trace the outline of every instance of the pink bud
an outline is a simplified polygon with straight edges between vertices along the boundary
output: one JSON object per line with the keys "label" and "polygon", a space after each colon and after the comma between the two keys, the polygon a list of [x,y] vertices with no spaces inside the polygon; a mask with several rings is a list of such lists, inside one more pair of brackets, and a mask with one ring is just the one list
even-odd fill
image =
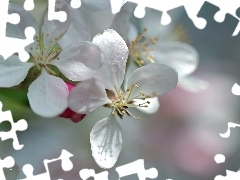
{"label": "pink bud", "polygon": [[[70,119],[75,123],[77,123],[81,121],[86,115],[87,114],[79,114],[73,111],[69,108],[68,108],[60,115],[59,116],[61,117]],[[71,92],[71,90],[77,85],[71,84],[73,83],[66,82],[66,84],[68,87],[69,92]]]}

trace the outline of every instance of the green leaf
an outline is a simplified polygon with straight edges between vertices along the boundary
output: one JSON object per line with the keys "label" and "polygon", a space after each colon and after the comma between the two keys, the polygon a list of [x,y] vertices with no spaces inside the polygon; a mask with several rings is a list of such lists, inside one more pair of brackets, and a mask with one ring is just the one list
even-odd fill
{"label": "green leaf", "polygon": [[0,88],[0,100],[3,104],[3,111],[10,110],[11,110],[14,120],[24,119],[31,111],[28,101],[27,96],[27,90],[18,89]]}

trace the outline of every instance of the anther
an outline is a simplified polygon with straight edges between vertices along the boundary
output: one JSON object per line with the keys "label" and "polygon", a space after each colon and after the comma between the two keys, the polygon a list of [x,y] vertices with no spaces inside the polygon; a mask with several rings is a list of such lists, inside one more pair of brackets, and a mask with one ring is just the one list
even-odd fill
{"label": "anther", "polygon": [[143,62],[145,61],[141,60],[138,62],[142,65],[145,63]]}

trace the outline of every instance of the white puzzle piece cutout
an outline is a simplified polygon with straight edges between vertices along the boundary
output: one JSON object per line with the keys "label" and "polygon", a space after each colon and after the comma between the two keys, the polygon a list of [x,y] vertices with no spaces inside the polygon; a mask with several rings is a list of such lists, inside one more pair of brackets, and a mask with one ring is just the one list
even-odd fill
{"label": "white puzzle piece cutout", "polygon": [[13,139],[13,147],[15,150],[19,150],[23,148],[24,145],[20,145],[19,142],[17,135],[17,131],[23,131],[27,129],[28,125],[26,120],[22,119],[18,121],[15,123],[13,120],[12,116],[11,111],[7,111],[3,112],[2,109],[2,104],[0,101],[0,123],[6,121],[10,122],[11,126],[11,130],[7,132],[0,132],[0,139],[3,141],[9,139]]}
{"label": "white puzzle piece cutout", "polygon": [[33,167],[31,164],[28,164],[24,165],[22,169],[24,174],[26,175],[26,178],[20,180],[51,180],[50,174],[48,166],[48,164],[56,161],[61,160],[62,163],[61,164],[63,170],[65,171],[69,171],[73,168],[73,164],[71,160],[70,161],[70,157],[73,157],[73,155],[67,151],[63,149],[60,156],[58,158],[49,160],[44,160],[43,163],[46,170],[46,172],[41,174],[35,175],[33,175],[34,168]]}

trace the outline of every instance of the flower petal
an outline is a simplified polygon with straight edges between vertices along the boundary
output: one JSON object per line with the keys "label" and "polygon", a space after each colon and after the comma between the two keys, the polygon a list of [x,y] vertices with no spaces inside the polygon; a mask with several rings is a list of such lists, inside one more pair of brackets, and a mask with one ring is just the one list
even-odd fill
{"label": "flower petal", "polygon": [[110,0],[102,0],[98,1],[94,0],[81,0],[83,6],[89,10],[94,11],[105,11],[111,9],[111,5]]}
{"label": "flower petal", "polygon": [[39,115],[47,118],[54,117],[60,114],[67,108],[68,104],[67,104],[69,92],[68,93],[68,88],[67,86],[62,79],[48,74],[45,69],[42,69],[41,75],[29,86],[28,94],[27,94],[29,101],[31,107],[34,112]]}
{"label": "flower petal", "polygon": [[19,84],[24,80],[27,75],[30,68],[34,66],[34,63],[30,63],[26,62],[25,63],[21,62],[17,56],[15,55],[12,56],[8,58],[9,59],[3,60],[4,59],[0,58],[0,87],[11,87]]}
{"label": "flower petal", "polygon": [[123,81],[126,65],[126,61],[128,57],[128,48],[126,44],[122,38],[116,31],[110,29],[103,31],[103,34],[99,34],[93,38],[93,43],[100,47],[104,55],[104,62],[101,68],[95,77],[96,77],[102,81],[106,89],[108,89],[114,91],[114,86],[116,86],[118,90],[119,89]]}
{"label": "flower petal", "polygon": [[45,48],[50,46],[50,44],[56,43],[67,31],[70,25],[71,21],[70,15],[69,11],[68,6],[65,1],[61,0],[56,0],[55,9],[56,13],[58,11],[63,11],[67,13],[67,19],[65,22],[61,22],[57,20],[53,20],[49,21],[48,18],[48,13],[45,14],[44,21],[42,28],[42,33],[44,34],[43,39]]}
{"label": "flower petal", "polygon": [[174,68],[175,68],[178,73],[178,75],[180,78],[188,75],[195,71],[198,65],[199,60],[199,56],[197,51],[191,46],[185,43],[179,42],[162,42],[156,44],[156,50],[152,54],[154,57],[155,62],[158,63],[165,64]]}
{"label": "flower petal", "polygon": [[[70,7],[69,6],[69,10],[71,21],[71,23],[68,30],[65,34],[58,42],[63,49],[67,46],[72,43],[86,41],[90,41],[90,33],[89,20],[88,16],[84,13],[82,8],[74,9]],[[69,0],[68,0],[68,4],[70,4]]]}
{"label": "flower petal", "polygon": [[111,28],[118,32],[118,33],[127,43],[128,34],[130,30],[131,22],[131,20],[130,22],[135,6],[136,8],[136,5],[132,3],[127,3],[123,5],[120,11],[115,16],[112,23]]}
{"label": "flower petal", "polygon": [[[6,34],[7,37],[12,37],[20,39],[26,39],[25,33],[25,29],[30,26],[31,28],[32,26],[35,30],[35,34],[34,38],[39,35],[39,30],[37,21],[34,18],[31,14],[31,13],[27,11],[21,6],[16,4],[10,3],[9,4],[8,14],[12,14],[14,13],[19,14],[20,18],[20,22],[19,23],[15,25],[10,23],[7,23]],[[30,50],[30,48],[35,50],[37,45],[37,43],[35,40],[33,43],[26,47],[26,49],[28,52],[32,52],[32,50]]]}
{"label": "flower petal", "polygon": [[138,95],[141,91],[146,95],[152,97],[154,97],[162,94],[172,89],[176,86],[178,80],[177,73],[174,69],[164,64],[153,63],[148,65],[147,65],[137,69],[132,74],[129,78],[127,82],[128,87],[131,87],[136,85],[139,87],[137,88],[134,87],[130,96],[132,98]]}
{"label": "flower petal", "polygon": [[194,93],[198,93],[208,88],[209,86],[208,82],[205,81],[200,79],[193,76],[189,76],[187,77],[181,78],[179,81],[178,85],[184,89],[190,92]]}
{"label": "flower petal", "polygon": [[99,107],[105,104],[110,102],[110,101],[107,97],[107,95],[105,89],[103,85],[99,80],[93,78],[85,81],[83,81],[76,86],[71,92],[69,98],[69,106],[73,111],[78,113],[81,114],[87,114],[94,111],[95,110]]}
{"label": "flower petal", "polygon": [[153,114],[157,112],[160,106],[160,104],[158,98],[159,97],[156,97],[152,98],[146,98],[145,100],[141,100],[135,99],[134,100],[136,104],[140,104],[148,101],[151,103],[147,105],[149,107],[139,107],[137,106],[136,108],[141,111],[148,114]]}
{"label": "flower petal", "polygon": [[85,18],[86,16],[89,22],[90,37],[91,41],[93,41],[92,40],[96,34],[97,34],[104,31],[104,30],[109,29],[110,26],[113,20],[114,16],[111,11],[112,10],[103,11],[93,12],[86,9],[82,9],[83,13],[84,11]]}
{"label": "flower petal", "polygon": [[79,43],[75,43],[68,46],[64,49],[62,51],[59,56],[58,55],[59,60],[55,60],[50,63],[56,66],[57,66],[60,71],[69,79],[73,81],[82,81],[90,78],[95,74],[97,73],[101,66],[103,61],[103,55],[99,47],[92,43],[88,42],[81,42]]}
{"label": "flower petal", "polygon": [[90,134],[90,141],[91,145],[92,155],[98,165],[103,168],[109,168],[113,167],[116,162],[122,148],[122,133],[121,128],[115,116],[111,115],[109,117],[101,120],[96,123],[92,129],[91,133]]}
{"label": "flower petal", "polygon": [[[86,115],[87,114],[79,114],[73,111],[69,108],[67,108],[63,113],[58,116],[60,117],[67,118],[72,120],[72,122],[77,123],[81,121]],[[76,86],[77,85],[67,82],[66,83],[66,84],[68,88],[69,92],[71,92]]]}
{"label": "flower petal", "polygon": [[127,63],[127,66],[124,78],[124,89],[127,89],[127,81],[128,79],[135,70],[139,68],[139,66],[135,63],[136,62],[131,59],[129,59]]}

